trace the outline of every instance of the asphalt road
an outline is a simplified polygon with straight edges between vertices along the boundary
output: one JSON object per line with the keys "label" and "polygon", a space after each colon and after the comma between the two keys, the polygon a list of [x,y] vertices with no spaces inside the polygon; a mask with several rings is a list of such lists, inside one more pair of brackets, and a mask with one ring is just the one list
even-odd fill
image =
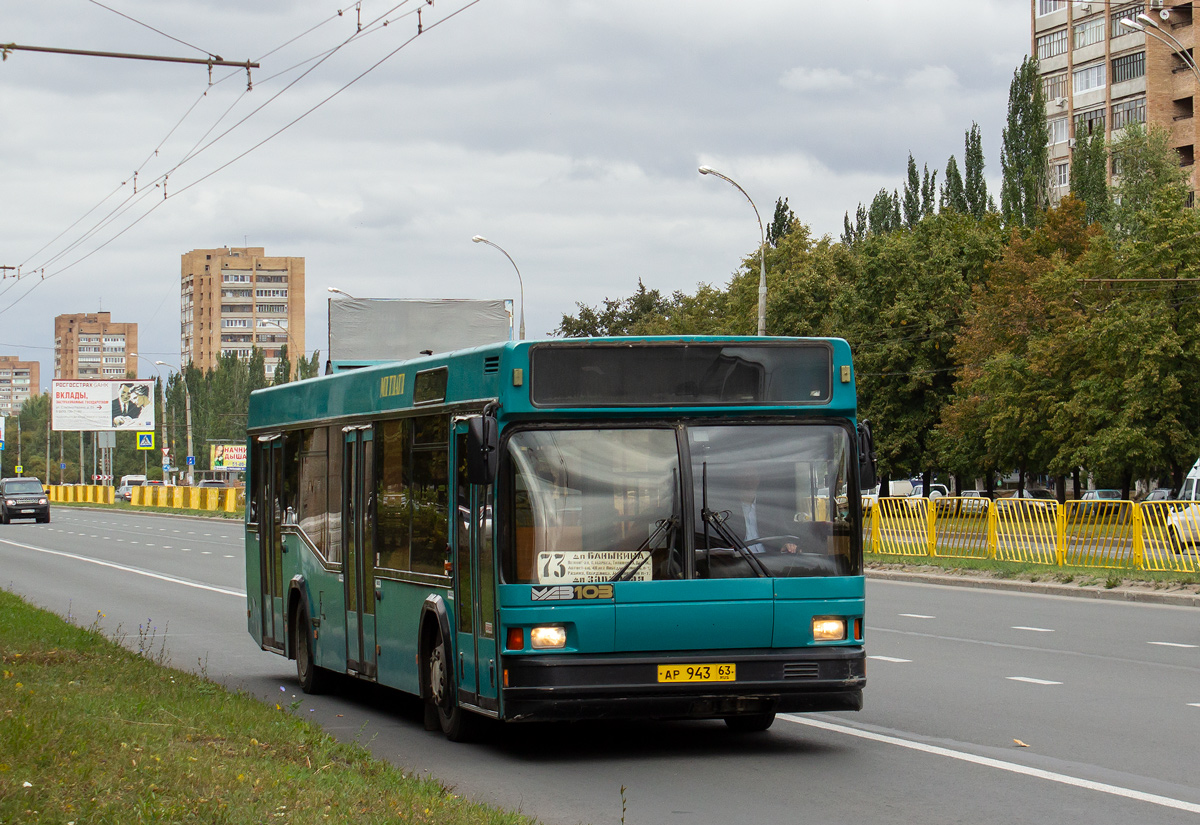
{"label": "asphalt road", "polygon": [[346,683],[335,696],[307,697],[299,691],[292,662],[258,650],[246,632],[240,523],[58,508],[50,525],[0,525],[0,584],[86,626],[101,612],[103,628],[136,644],[139,625],[154,628],[174,664],[271,700],[300,701],[299,711],[343,739],[356,739],[407,770],[431,773],[472,798],[523,811],[550,823],[619,823],[648,823],[1042,823],[1196,822],[1200,817],[1200,609],[879,581],[868,582],[868,685],[864,712],[781,717],[767,734],[735,736],[720,722],[497,726],[478,744],[458,745],[423,730],[417,703],[391,691]]}

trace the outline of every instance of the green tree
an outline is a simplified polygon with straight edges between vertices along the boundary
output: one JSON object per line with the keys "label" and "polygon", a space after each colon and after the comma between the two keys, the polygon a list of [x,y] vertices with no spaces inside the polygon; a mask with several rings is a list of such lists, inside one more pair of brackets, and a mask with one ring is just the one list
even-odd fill
{"label": "green tree", "polygon": [[973,123],[971,129],[966,133],[965,140],[964,171],[964,195],[967,212],[977,219],[982,219],[989,211],[995,212],[995,207],[988,193],[984,173],[985,163],[980,130],[977,123]]}
{"label": "green tree", "polygon": [[1182,209],[1187,201],[1189,189],[1189,170],[1180,167],[1178,154],[1172,146],[1169,131],[1157,126],[1146,129],[1137,123],[1126,126],[1121,137],[1112,148],[1115,170],[1111,212],[1115,235],[1120,238],[1136,237],[1145,230],[1151,214],[1167,215]]}
{"label": "green tree", "polygon": [[955,157],[951,155],[947,162],[944,181],[939,199],[939,210],[955,210],[961,214],[969,214],[963,180]]}
{"label": "green tree", "polygon": [[773,247],[777,246],[780,239],[790,232],[796,221],[796,217],[788,205],[788,198],[777,198],[774,214],[766,229],[767,242]]}
{"label": "green tree", "polygon": [[921,213],[923,218],[934,214],[936,205],[936,201],[937,185],[936,187],[937,169],[931,174],[928,169],[927,163],[923,170],[923,175],[921,187]]}
{"label": "green tree", "polygon": [[1093,133],[1083,133],[1078,139],[1072,158],[1070,172],[1070,190],[1072,195],[1086,205],[1084,220],[1088,223],[1108,224],[1110,197],[1107,179],[1108,153],[1103,132],[1098,130]]}
{"label": "green tree", "polygon": [[1006,226],[1036,227],[1049,201],[1048,134],[1046,122],[1044,93],[1036,59],[1027,57],[1014,72],[1009,91],[1007,123],[1002,135],[1001,164],[1002,168],[1001,213]]}
{"label": "green tree", "polygon": [[908,158],[907,167],[907,176],[903,191],[903,197],[902,201],[904,221],[904,225],[912,229],[920,219],[922,214],[921,196],[922,192],[921,182],[913,156],[910,151]]}

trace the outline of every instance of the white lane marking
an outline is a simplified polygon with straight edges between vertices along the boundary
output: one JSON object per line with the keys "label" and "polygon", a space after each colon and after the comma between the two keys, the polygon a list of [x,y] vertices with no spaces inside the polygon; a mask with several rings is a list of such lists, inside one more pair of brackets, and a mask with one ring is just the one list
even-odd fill
{"label": "white lane marking", "polygon": [[1188,706],[1200,708],[1200,703],[1188,703]]}
{"label": "white lane marking", "polygon": [[809,717],[803,718],[783,714],[780,718],[794,723],[877,742],[894,745],[916,751],[1075,787],[1189,812],[1200,813],[1200,804],[1062,774],[1028,766],[941,747],[827,722]]}
{"label": "white lane marking", "polygon": [[867,657],[869,659],[893,663],[911,663],[912,660],[900,658],[878,655],[872,655]]}
{"label": "white lane marking", "polygon": [[213,553],[210,551],[201,551],[203,555],[210,555]]}
{"label": "white lane marking", "polygon": [[900,616],[904,617],[922,619],[934,619],[937,617],[930,615],[907,613],[901,613]]}
{"label": "white lane marking", "polygon": [[1197,645],[1181,643],[1163,642],[1152,641],[1147,643],[1153,645],[1190,649],[1193,649],[1199,647]]}
{"label": "white lane marking", "polygon": [[1011,676],[1009,677],[1004,677],[1009,680],[1026,683],[1049,686],[1056,685],[1062,685],[1062,682],[1056,681],[1043,680],[1029,677]]}
{"label": "white lane marking", "polygon": [[103,560],[16,542],[5,539],[0,539],[0,543],[46,554],[93,564],[166,582],[173,583],[211,592],[245,598],[245,592],[191,581],[168,575]]}
{"label": "white lane marking", "polygon": [[1053,629],[1025,626],[1014,626],[1010,629],[1034,632],[1050,633],[1055,632]]}

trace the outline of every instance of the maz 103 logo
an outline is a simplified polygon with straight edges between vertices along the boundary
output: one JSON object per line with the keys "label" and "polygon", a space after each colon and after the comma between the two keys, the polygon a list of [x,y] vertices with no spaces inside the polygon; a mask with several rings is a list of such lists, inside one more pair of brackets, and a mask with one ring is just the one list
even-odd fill
{"label": "maz 103 logo", "polygon": [[531,591],[531,597],[533,601],[574,600],[579,599],[612,599],[614,595],[614,589],[612,584],[597,584],[593,585],[573,585],[532,586]]}

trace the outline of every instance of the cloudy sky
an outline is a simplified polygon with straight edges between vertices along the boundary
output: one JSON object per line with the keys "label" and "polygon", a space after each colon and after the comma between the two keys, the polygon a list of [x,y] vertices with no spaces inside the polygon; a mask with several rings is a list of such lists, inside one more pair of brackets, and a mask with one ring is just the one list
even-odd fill
{"label": "cloudy sky", "polygon": [[307,350],[325,349],[326,286],[362,297],[518,297],[516,274],[500,252],[469,240],[480,233],[509,251],[524,277],[527,337],[545,336],[576,306],[629,295],[640,280],[665,292],[726,283],[742,257],[756,249],[760,232],[748,204],[730,185],[695,171],[706,163],[739,181],[768,221],[779,196],[818,234],[839,235],[844,211],[902,184],[908,153],[933,170],[962,152],[964,132],[977,120],[982,129],[990,190],[998,191],[1000,137],[1010,76],[1029,48],[1029,0],[748,0],[736,3],[701,0],[361,0],[256,0],[0,0],[0,43],[259,62],[248,91],[245,70],[199,66],[13,51],[0,66],[0,266],[21,266],[22,277],[0,280],[0,353],[41,360],[44,387],[53,375],[53,318],[57,313],[111,311],[114,320],[138,322],[142,354],[166,361],[179,360],[180,254],[195,248],[260,245],[270,254],[304,256],[307,270]]}

